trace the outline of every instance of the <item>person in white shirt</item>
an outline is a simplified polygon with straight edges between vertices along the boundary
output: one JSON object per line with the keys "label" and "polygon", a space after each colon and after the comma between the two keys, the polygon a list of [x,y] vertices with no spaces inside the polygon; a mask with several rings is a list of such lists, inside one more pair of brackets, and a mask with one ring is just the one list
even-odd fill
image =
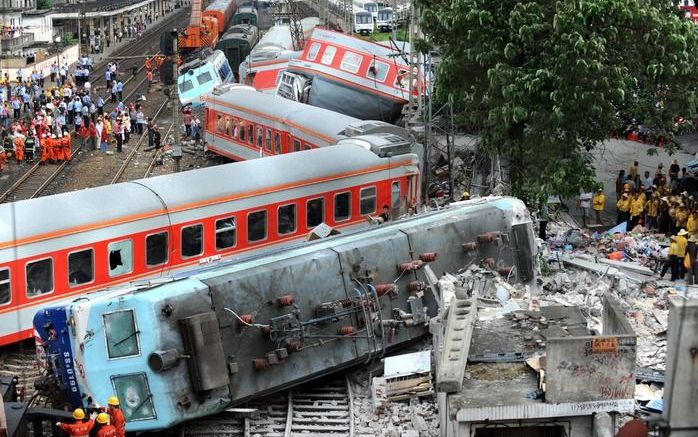
{"label": "person in white shirt", "polygon": [[578,205],[582,212],[582,216],[583,226],[587,228],[587,223],[590,216],[591,201],[593,196],[592,192],[587,190],[586,188],[582,187],[580,190],[579,200]]}

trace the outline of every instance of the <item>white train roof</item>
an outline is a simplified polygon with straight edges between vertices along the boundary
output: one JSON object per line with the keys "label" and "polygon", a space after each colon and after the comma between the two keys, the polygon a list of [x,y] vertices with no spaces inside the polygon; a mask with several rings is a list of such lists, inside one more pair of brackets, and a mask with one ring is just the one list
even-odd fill
{"label": "white train roof", "polygon": [[202,98],[208,107],[219,111],[231,113],[231,109],[219,103],[225,103],[237,106],[244,106],[245,110],[257,112],[281,120],[305,127],[323,135],[338,139],[344,136],[341,132],[349,125],[355,125],[364,124],[364,121],[332,111],[264,93],[244,87],[223,85],[214,89],[213,93],[206,94]]}
{"label": "white train roof", "polygon": [[204,11],[213,11],[215,10],[220,11],[224,11],[228,8],[230,3],[235,0],[216,0],[204,9],[206,10]]}
{"label": "white train roof", "polygon": [[0,244],[35,236],[97,224],[108,226],[110,221],[129,216],[150,213],[163,209],[163,203],[170,211],[196,203],[200,204],[229,196],[340,173],[350,172],[379,164],[384,161],[371,151],[357,145],[341,145],[246,161],[112,185],[104,186],[4,204],[0,204]]}

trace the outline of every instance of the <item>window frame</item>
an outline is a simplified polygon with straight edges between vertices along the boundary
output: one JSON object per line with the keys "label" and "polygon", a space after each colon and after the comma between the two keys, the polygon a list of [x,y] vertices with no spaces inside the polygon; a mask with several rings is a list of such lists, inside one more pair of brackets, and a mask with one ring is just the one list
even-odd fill
{"label": "window frame", "polygon": [[264,130],[261,126],[257,125],[255,133],[256,133],[256,147],[260,149],[264,148]]}
{"label": "window frame", "polygon": [[[93,247],[87,247],[89,248],[80,249],[69,252],[66,257],[67,279],[69,289],[70,288],[75,288],[93,283],[95,280],[96,273],[95,268],[95,251]],[[84,252],[89,250],[92,254],[91,259],[92,263],[92,276],[91,280],[86,282],[73,285],[71,285],[70,278],[70,256],[76,253]]]}
{"label": "window frame", "polygon": [[[217,252],[228,250],[236,247],[238,242],[238,223],[236,215],[232,215],[228,216],[224,216],[214,220],[214,245]],[[230,230],[228,229],[219,230],[217,227],[219,221],[231,219],[232,218],[235,226],[234,229],[234,241],[233,245],[227,247],[221,248],[218,247],[218,236],[219,232],[226,232]]]}
{"label": "window frame", "polygon": [[[112,361],[132,358],[142,356],[142,350],[140,342],[140,332],[138,328],[138,323],[136,317],[136,311],[132,308],[125,309],[119,309],[114,311],[102,313],[102,325],[104,330],[105,348],[107,359],[108,361]],[[112,358],[109,352],[109,343],[107,339],[106,316],[121,312],[130,312],[132,315],[134,331],[136,339],[136,344],[138,353],[136,354]]]}
{"label": "window frame", "polygon": [[[343,191],[338,193],[333,194],[333,219],[334,223],[343,222],[351,219],[352,215],[351,200],[352,195],[351,191]],[[337,218],[336,209],[336,201],[337,197],[341,195],[346,195],[344,194],[348,195],[348,212],[347,217],[339,219]]]}
{"label": "window frame", "polygon": [[250,122],[247,126],[247,131],[248,129],[247,136],[247,140],[250,145],[254,145],[255,143],[255,133],[254,124]]}
{"label": "window frame", "polygon": [[282,148],[282,144],[281,135],[278,131],[274,131],[274,142],[275,140],[274,149],[276,153],[277,154],[281,154],[283,153]]}
{"label": "window frame", "polygon": [[12,272],[11,268],[9,266],[0,268],[0,272],[4,271],[2,270],[7,270],[8,277],[7,280],[0,280],[0,286],[4,285],[6,283],[8,284],[9,294],[8,293],[9,298],[7,302],[0,302],[0,307],[3,306],[11,304],[13,299],[12,298]]}
{"label": "window frame", "polygon": [[[24,283],[25,287],[25,297],[28,299],[34,299],[54,293],[56,288],[55,284],[56,280],[55,269],[55,261],[53,256],[49,256],[40,258],[30,261],[24,262],[24,269],[25,279]],[[27,265],[35,263],[49,259],[51,262],[51,274],[52,287],[50,291],[38,294],[34,296],[28,296],[28,282]]]}
{"label": "window frame", "polygon": [[132,273],[134,269],[134,246],[133,239],[129,238],[126,239],[114,241],[107,243],[107,265],[109,262],[110,248],[111,244],[115,244],[122,243],[128,241],[131,247],[131,267],[129,271],[116,275],[111,275],[111,269],[108,264],[107,267],[107,274],[109,278],[113,278],[121,276]]}
{"label": "window frame", "polygon": [[[255,244],[267,240],[269,235],[269,212],[264,208],[253,211],[249,211],[246,215],[246,223],[247,227],[246,232],[246,240],[248,244]],[[253,240],[249,238],[250,236],[250,215],[260,212],[264,212],[265,216],[264,237],[262,238]]]}
{"label": "window frame", "polygon": [[[363,57],[359,54],[349,50],[345,50],[345,51],[340,62],[339,69],[353,74],[357,74],[360,69],[363,62]],[[358,64],[345,64],[345,61],[347,61],[348,56],[353,56],[358,57],[359,60]]]}
{"label": "window frame", "polygon": [[293,152],[298,152],[302,150],[302,144],[300,140],[294,138],[293,141]]}
{"label": "window frame", "polygon": [[[179,254],[181,259],[188,259],[201,256],[205,250],[205,227],[203,222],[199,222],[195,223],[186,225],[182,225],[180,229],[180,241]],[[199,253],[192,255],[183,255],[183,233],[186,228],[196,227],[197,226],[201,226],[201,249]]]}
{"label": "window frame", "polygon": [[[323,51],[323,54],[320,60],[320,63],[324,65],[331,65],[335,57],[337,52],[337,48],[336,47],[331,45],[327,45]],[[329,59],[326,60],[325,56],[327,56],[327,53],[330,52],[331,50],[331,54],[329,58]]]}
{"label": "window frame", "polygon": [[[311,199],[307,199],[305,203],[306,220],[305,223],[307,229],[309,230],[314,228],[320,224],[325,222],[325,200],[324,196],[318,196],[320,197],[315,197]],[[321,200],[321,213],[322,215],[320,223],[313,226],[310,225],[308,220],[309,216],[308,215],[308,211],[309,203],[313,201],[318,201],[316,200]]]}
{"label": "window frame", "polygon": [[[310,47],[308,53],[307,59],[311,61],[315,61],[316,60],[321,48],[321,44],[317,42],[314,42]],[[315,50],[314,54],[312,56],[310,55],[314,52],[312,51]]]}
{"label": "window frame", "polygon": [[[296,202],[293,202],[282,205],[277,206],[277,236],[284,236],[289,235],[295,233],[298,229],[298,208]],[[281,208],[290,207],[288,206],[292,206],[294,211],[293,214],[293,226],[292,230],[284,233],[281,233],[279,228],[280,224],[280,212]]]}
{"label": "window frame", "polygon": [[[169,262],[169,230],[163,230],[165,231],[153,232],[145,235],[144,241],[145,259],[145,265],[147,269],[151,269],[165,265]],[[157,264],[148,264],[148,244],[147,242],[149,237],[154,235],[163,234],[163,233],[167,235],[166,248],[167,248],[166,253],[167,255],[164,262]]]}
{"label": "window frame", "polygon": [[272,134],[270,129],[265,127],[264,132],[264,149],[271,153],[273,151],[272,142]]}
{"label": "window frame", "polygon": [[[362,187],[359,191],[359,206],[360,212],[359,210],[361,216],[368,215],[376,213],[377,209],[377,192],[378,194],[377,186],[374,185]],[[373,210],[366,212],[362,210],[363,193],[368,190],[373,190],[373,195],[371,196],[373,200]]]}
{"label": "window frame", "polygon": [[[369,67],[366,72],[366,77],[371,80],[375,80],[376,82],[381,83],[386,82],[388,74],[390,70],[390,66],[387,63],[373,59],[369,64]],[[371,67],[375,67],[376,64],[380,64],[386,67],[385,72],[382,76],[382,78],[379,78],[378,75],[374,76],[371,75]]]}

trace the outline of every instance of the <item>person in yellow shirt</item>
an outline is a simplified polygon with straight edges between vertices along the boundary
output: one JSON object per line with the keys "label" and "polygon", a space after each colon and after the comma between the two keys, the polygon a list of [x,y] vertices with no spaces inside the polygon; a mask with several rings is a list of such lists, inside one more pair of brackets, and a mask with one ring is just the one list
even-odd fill
{"label": "person in yellow shirt", "polygon": [[634,161],[633,166],[630,168],[628,176],[629,179],[635,182],[635,184],[638,184],[639,180],[639,165],[638,161]]}
{"label": "person in yellow shirt", "polygon": [[628,231],[633,229],[638,225],[643,212],[644,206],[644,194],[639,190],[631,197],[630,206],[630,218],[628,226]]}
{"label": "person in yellow shirt", "polygon": [[686,227],[688,217],[689,213],[683,202],[680,201],[674,215],[675,221],[675,229],[681,229]]}
{"label": "person in yellow shirt", "polygon": [[621,195],[621,197],[617,203],[617,225],[629,220],[629,213],[630,209],[631,199],[627,191]]}
{"label": "person in yellow shirt", "polygon": [[692,236],[697,235],[698,233],[698,209],[694,208],[690,213],[687,220],[686,227],[687,232]]}
{"label": "person in yellow shirt", "polygon": [[660,197],[658,192],[653,192],[649,200],[645,203],[644,211],[645,209],[647,219],[646,222],[646,227],[649,229],[656,229],[658,224],[657,219],[659,211],[660,201]]}
{"label": "person in yellow shirt", "polygon": [[688,244],[688,240],[685,238],[688,233],[685,229],[681,229],[676,236],[672,236],[669,251],[669,259],[662,269],[660,276],[661,279],[665,275],[667,270],[671,269],[671,281],[676,281],[684,276],[684,269],[683,264],[687,249]]}
{"label": "person in yellow shirt", "polygon": [[603,212],[605,205],[605,195],[602,187],[599,187],[593,197],[592,202],[592,206],[595,213],[596,219],[597,224],[602,224],[601,217],[601,213]]}

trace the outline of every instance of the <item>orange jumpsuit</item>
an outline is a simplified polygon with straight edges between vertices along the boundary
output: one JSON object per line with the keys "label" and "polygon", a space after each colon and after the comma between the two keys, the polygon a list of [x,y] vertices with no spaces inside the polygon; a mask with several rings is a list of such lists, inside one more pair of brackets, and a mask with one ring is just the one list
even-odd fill
{"label": "orange jumpsuit", "polygon": [[110,417],[110,424],[114,426],[116,429],[119,437],[125,437],[126,433],[125,428],[125,422],[126,424],[125,418],[121,409],[109,407],[107,411]]}
{"label": "orange jumpsuit", "polygon": [[145,69],[149,71],[150,71],[152,66],[150,58],[146,58],[145,63],[144,61]]}
{"label": "orange jumpsuit", "polygon": [[112,425],[105,425],[101,427],[97,433],[97,437],[119,437],[120,435],[117,429]]}
{"label": "orange jumpsuit", "polygon": [[7,156],[5,150],[5,149],[0,146],[0,171],[4,170],[4,166],[6,165],[7,160]]}
{"label": "orange jumpsuit", "polygon": [[89,420],[85,422],[79,421],[73,424],[69,424],[61,423],[60,428],[67,433],[71,437],[88,437],[90,431],[94,426],[94,420]]}
{"label": "orange jumpsuit", "polygon": [[69,136],[63,136],[62,141],[64,146],[63,151],[64,149],[64,160],[69,161],[71,160],[71,137]]}
{"label": "orange jumpsuit", "polygon": [[48,158],[50,161],[54,161],[58,158],[56,156],[55,143],[55,139],[51,138],[46,138],[46,145]]}
{"label": "orange jumpsuit", "polygon": [[41,161],[44,163],[49,160],[48,143],[48,138],[42,138],[40,139],[40,143]]}
{"label": "orange jumpsuit", "polygon": [[15,149],[14,151],[16,159],[18,163],[22,162],[24,159],[24,140],[22,137],[18,136],[15,139],[14,143]]}

